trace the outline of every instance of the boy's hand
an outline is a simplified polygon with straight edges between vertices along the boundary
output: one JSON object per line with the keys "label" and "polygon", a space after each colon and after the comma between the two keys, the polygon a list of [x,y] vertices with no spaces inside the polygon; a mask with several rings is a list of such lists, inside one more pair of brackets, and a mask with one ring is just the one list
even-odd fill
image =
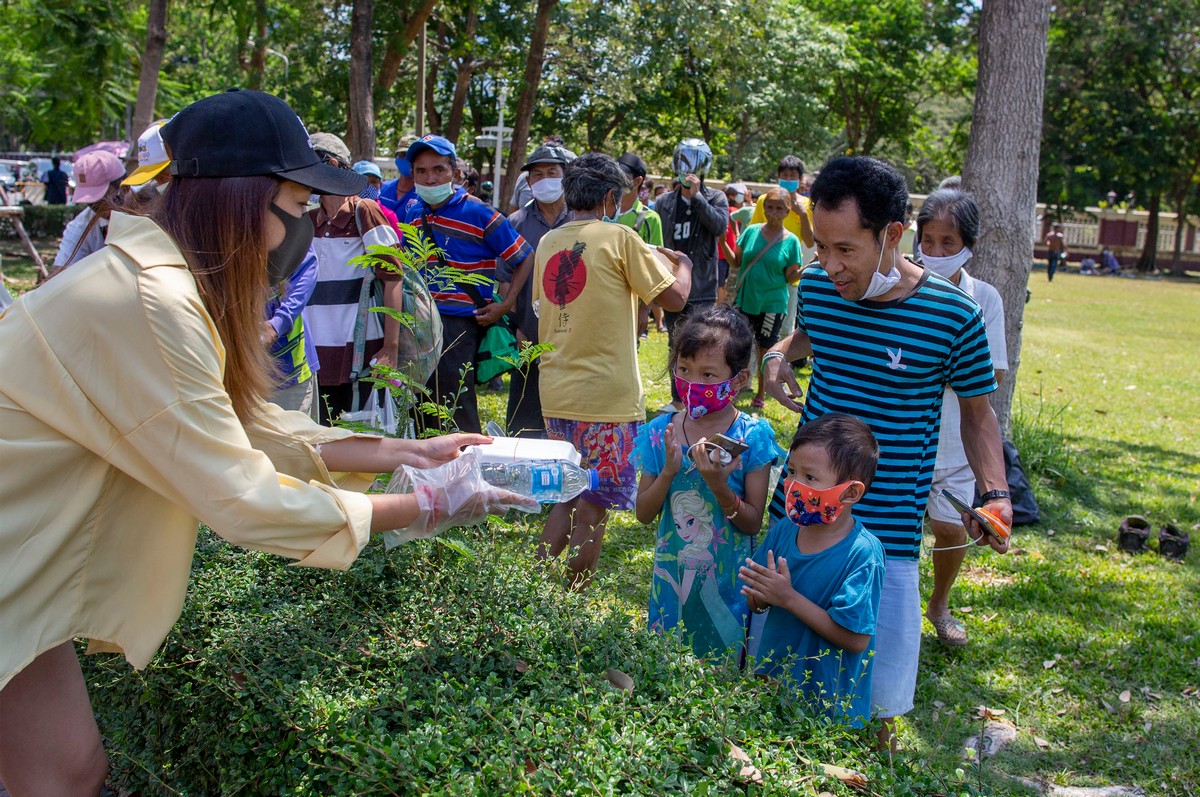
{"label": "boy's hand", "polygon": [[670,422],[663,435],[665,462],[663,472],[672,477],[679,472],[682,464],[682,450],[676,434],[674,422]]}
{"label": "boy's hand", "polygon": [[773,552],[769,550],[766,567],[750,559],[746,559],[746,565],[740,568],[739,576],[745,585],[741,592],[763,606],[783,606],[788,602],[792,595],[796,594],[791,581],[790,573],[785,558],[775,559]]}

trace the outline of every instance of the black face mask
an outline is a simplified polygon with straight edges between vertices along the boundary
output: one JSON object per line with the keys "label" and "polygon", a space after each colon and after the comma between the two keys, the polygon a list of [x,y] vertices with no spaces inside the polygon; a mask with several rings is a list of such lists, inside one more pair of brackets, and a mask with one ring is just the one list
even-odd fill
{"label": "black face mask", "polygon": [[283,223],[285,230],[285,237],[279,246],[269,251],[268,266],[269,283],[274,287],[282,284],[299,268],[311,245],[314,235],[314,226],[306,213],[296,218],[272,203],[269,210]]}

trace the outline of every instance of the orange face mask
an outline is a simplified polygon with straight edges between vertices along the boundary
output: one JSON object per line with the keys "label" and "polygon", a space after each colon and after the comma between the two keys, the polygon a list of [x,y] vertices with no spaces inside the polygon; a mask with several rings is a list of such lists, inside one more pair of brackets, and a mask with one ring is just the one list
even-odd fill
{"label": "orange face mask", "polygon": [[786,497],[785,511],[789,519],[801,526],[834,524],[846,506],[838,497],[855,481],[848,481],[830,488],[819,490],[811,487],[801,481],[794,479],[785,479],[784,484]]}

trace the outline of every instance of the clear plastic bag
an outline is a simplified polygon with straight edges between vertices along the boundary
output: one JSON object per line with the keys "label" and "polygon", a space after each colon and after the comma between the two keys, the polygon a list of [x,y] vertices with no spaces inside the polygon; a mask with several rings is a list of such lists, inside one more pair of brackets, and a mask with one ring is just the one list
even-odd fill
{"label": "clear plastic bag", "polygon": [[385,532],[383,536],[388,549],[410,540],[435,536],[450,528],[476,525],[484,521],[489,514],[501,515],[512,509],[530,513],[541,511],[537,501],[490,485],[482,477],[478,453],[469,450],[453,460],[435,468],[421,469],[406,465],[396,470],[387,489],[387,493],[415,494],[421,514],[406,528]]}

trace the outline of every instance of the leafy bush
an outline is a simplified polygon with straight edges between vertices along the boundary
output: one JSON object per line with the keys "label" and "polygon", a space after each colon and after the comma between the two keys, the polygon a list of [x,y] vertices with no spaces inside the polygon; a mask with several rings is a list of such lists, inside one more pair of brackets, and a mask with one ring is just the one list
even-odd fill
{"label": "leafy bush", "polygon": [[[88,657],[84,668],[112,757],[114,784],[146,794],[444,794],[575,793],[724,794],[734,790],[776,794],[845,789],[819,766],[830,762],[866,773],[871,787],[898,793],[945,793],[947,784],[915,765],[884,766],[866,747],[866,734],[803,715],[785,691],[727,668],[698,662],[675,637],[652,635],[594,599],[563,591],[561,574],[540,566],[485,530],[476,530],[462,547],[431,542],[409,544],[387,553],[376,544],[346,574],[292,568],[276,557],[234,549],[209,532],[200,536],[187,608],[153,664],[141,674],[114,657]],[[730,752],[732,743],[744,749],[764,780],[760,787]],[[605,677],[611,667],[633,678],[632,692],[613,687]],[[605,595],[607,585],[598,581],[591,595]]]}
{"label": "leafy bush", "polygon": [[[83,209],[81,205],[25,205],[22,221],[27,233],[34,239],[51,239],[60,237],[67,223]],[[0,238],[7,240],[19,240],[16,229],[11,219],[0,219]]]}

